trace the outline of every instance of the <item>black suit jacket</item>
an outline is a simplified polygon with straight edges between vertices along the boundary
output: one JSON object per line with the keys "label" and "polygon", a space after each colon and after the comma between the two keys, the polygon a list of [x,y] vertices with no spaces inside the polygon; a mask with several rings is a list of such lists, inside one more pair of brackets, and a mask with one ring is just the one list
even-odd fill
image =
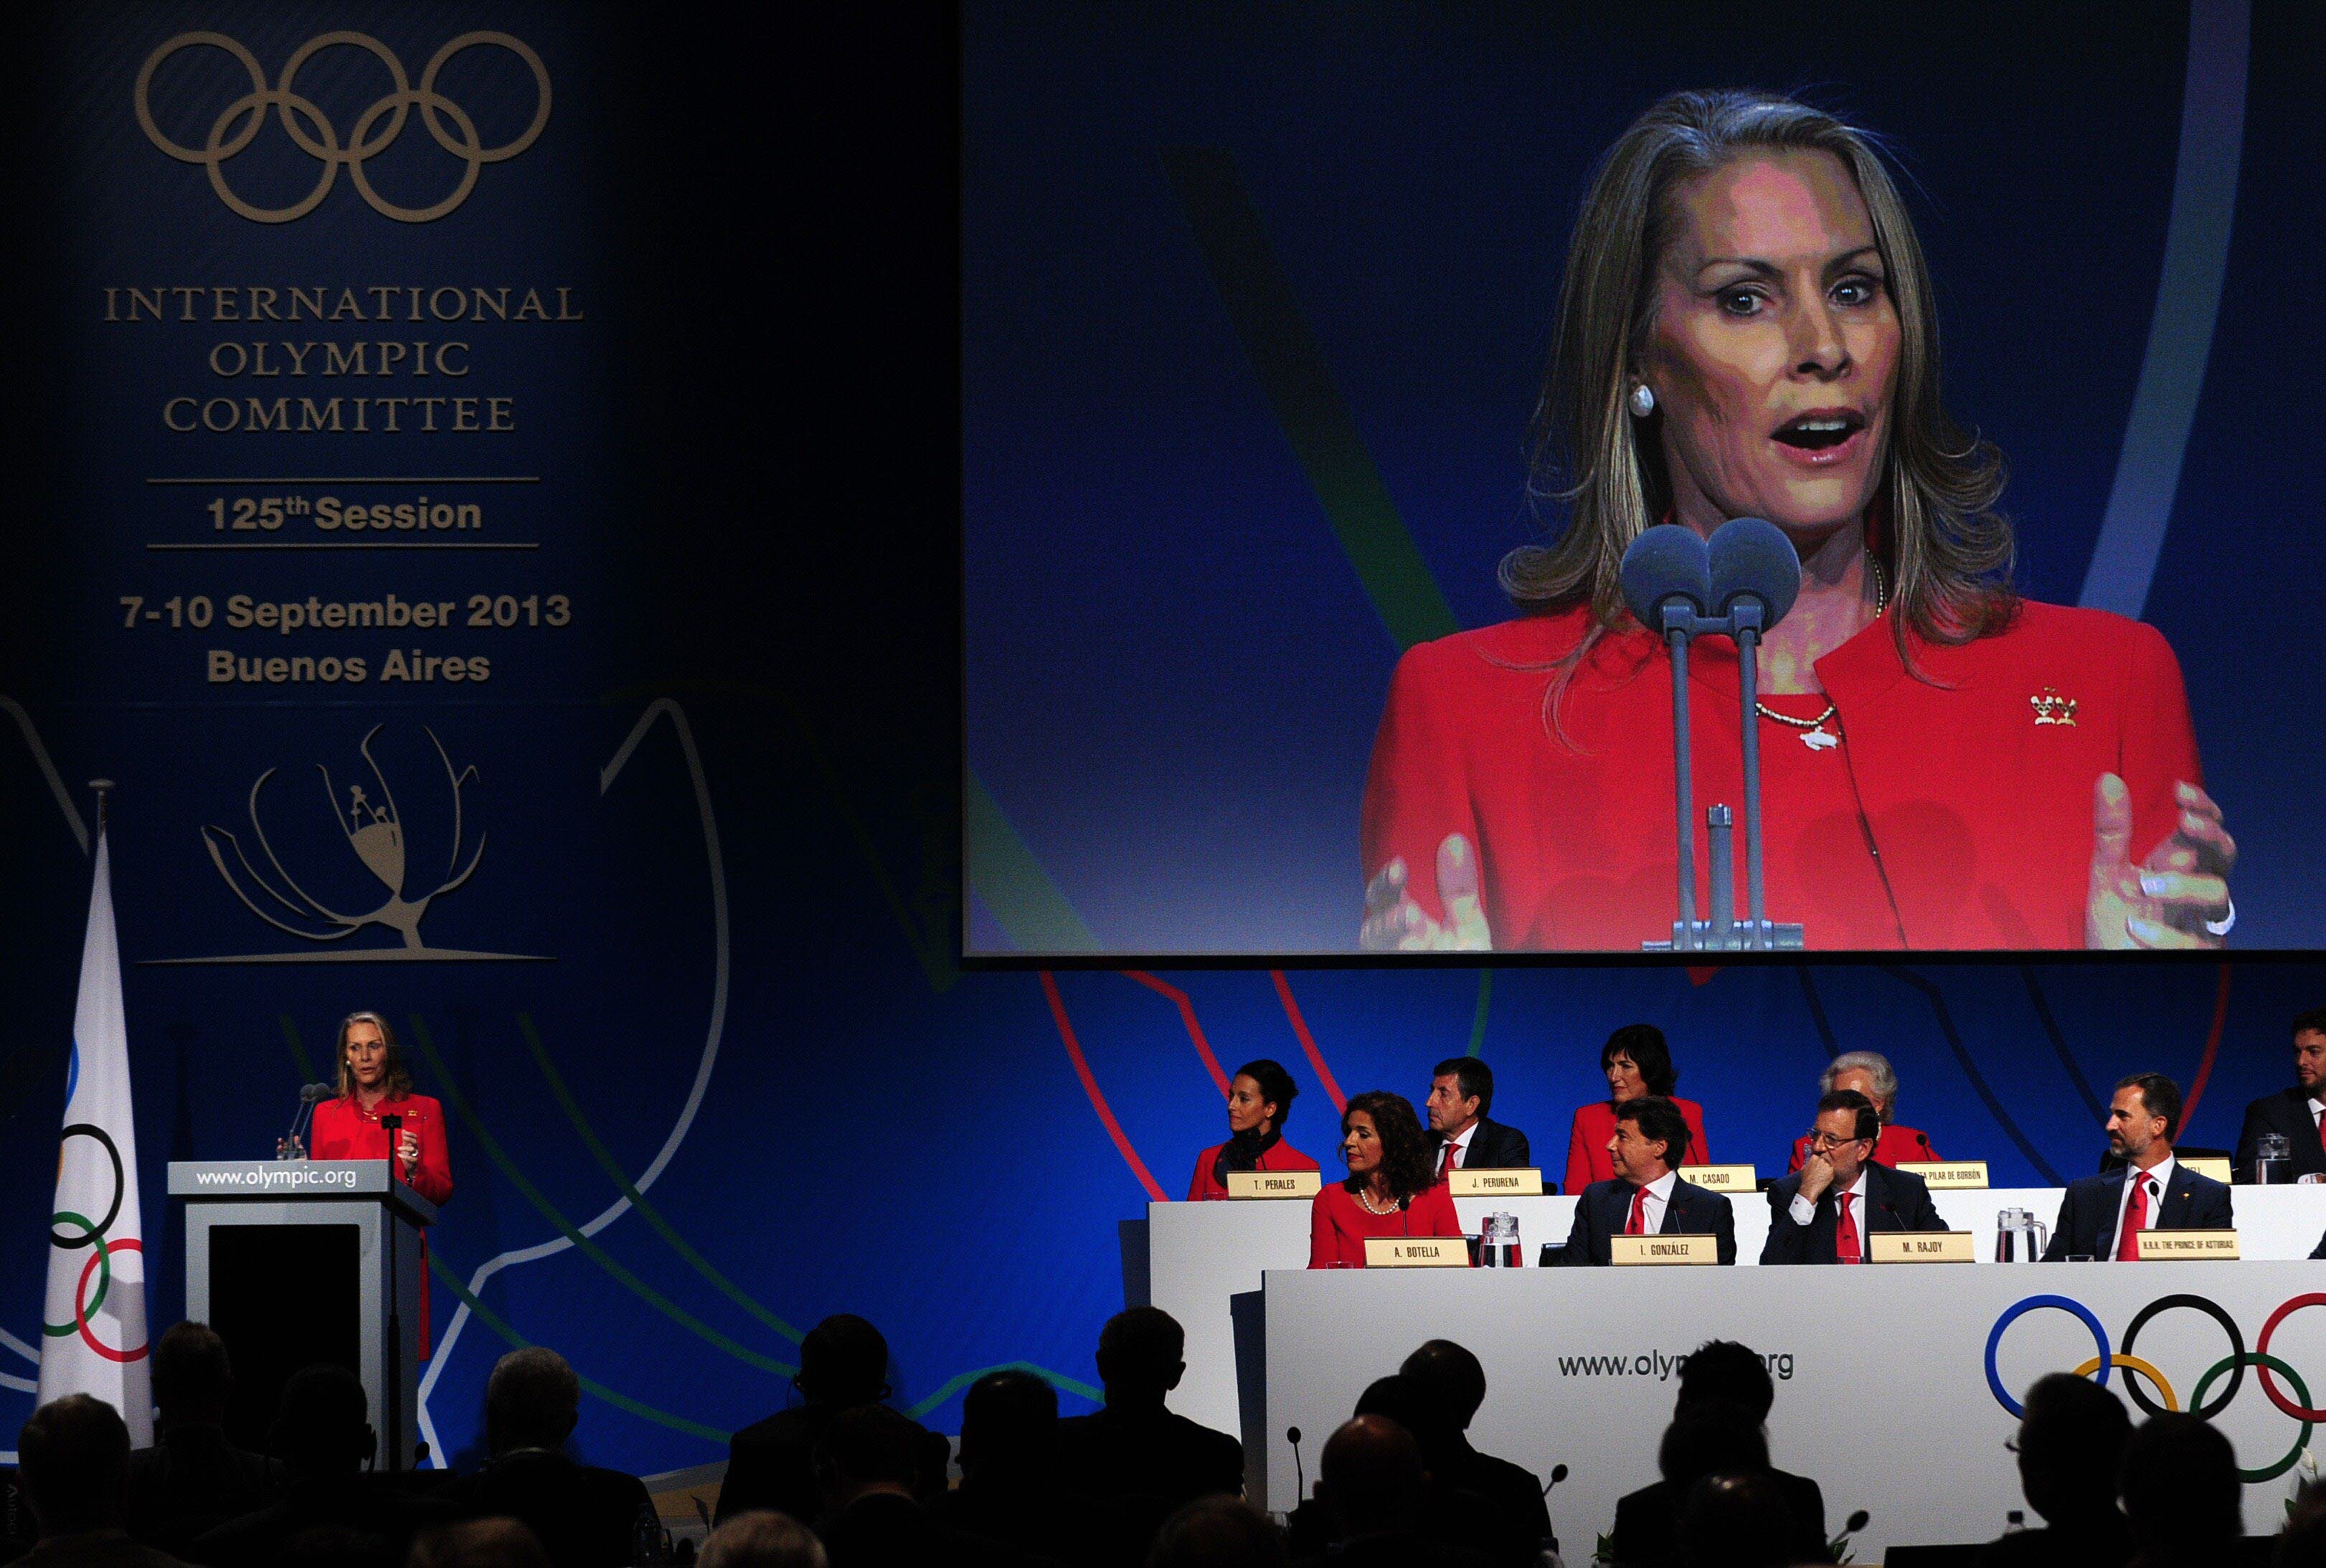
{"label": "black suit jacket", "polygon": [[[2126,1169],[2121,1168],[2105,1174],[2079,1180],[2067,1186],[2044,1261],[2063,1261],[2075,1255],[2104,1259],[2111,1255],[2120,1205],[2124,1196]],[[2227,1229],[2234,1227],[2230,1188],[2197,1173],[2177,1160],[2156,1214],[2149,1218],[2148,1229]]]}
{"label": "black suit jacket", "polygon": [[[1612,1259],[1611,1237],[1624,1233],[1635,1188],[1621,1179],[1591,1183],[1578,1198],[1569,1237],[1562,1250],[1550,1254],[1548,1261],[1555,1266],[1608,1265]],[[1682,1179],[1674,1183],[1658,1234],[1717,1236],[1718,1258],[1721,1265],[1734,1265],[1736,1252],[1732,1206],[1726,1198]]]}
{"label": "black suit jacket", "polygon": [[[1679,1562],[1679,1526],[1684,1498],[1669,1481],[1661,1480],[1619,1499],[1612,1535],[1614,1560],[1619,1568],[1665,1568]],[[1829,1561],[1822,1491],[1814,1479],[1772,1469],[1770,1472],[1791,1505],[1797,1528],[1789,1560],[1813,1563]]]}
{"label": "black suit jacket", "polygon": [[[1800,1173],[1796,1172],[1773,1184],[1768,1194],[1772,1212],[1769,1230],[1761,1258],[1762,1264],[1833,1264],[1837,1262],[1836,1236],[1838,1221],[1838,1194],[1832,1186],[1820,1195],[1809,1226],[1795,1225],[1789,1211],[1800,1186]],[[1869,1162],[1864,1168],[1867,1186],[1861,1237],[1874,1232],[1944,1231],[1949,1227],[1935,1209],[1924,1181],[1917,1176]]]}
{"label": "black suit jacket", "polygon": [[1096,1413],[1067,1418],[1059,1423],[1060,1483],[1088,1497],[1102,1499],[1144,1496],[1158,1498],[1174,1508],[1204,1496],[1218,1493],[1241,1495],[1244,1481],[1242,1445],[1237,1438],[1213,1430],[1160,1406],[1143,1408],[1110,1405]]}
{"label": "black suit jacket", "polygon": [[538,1536],[554,1568],[622,1568],[632,1561],[639,1515],[654,1515],[654,1506],[642,1482],[628,1473],[579,1464],[563,1452],[526,1448],[495,1460],[463,1482],[458,1495],[462,1508],[472,1517],[509,1517],[525,1523]]}
{"label": "black suit jacket", "polygon": [[[1481,1117],[1464,1155],[1462,1169],[1521,1169],[1533,1167],[1530,1142],[1523,1131]],[[1445,1141],[1444,1135],[1433,1132],[1430,1135],[1433,1170]]]}
{"label": "black suit jacket", "polygon": [[2308,1094],[2296,1086],[2257,1099],[2248,1104],[2233,1155],[2233,1171],[2238,1181],[2253,1181],[2261,1135],[2275,1133],[2285,1136],[2290,1143],[2293,1175],[2326,1174],[2326,1148],[2309,1107],[2312,1102]]}

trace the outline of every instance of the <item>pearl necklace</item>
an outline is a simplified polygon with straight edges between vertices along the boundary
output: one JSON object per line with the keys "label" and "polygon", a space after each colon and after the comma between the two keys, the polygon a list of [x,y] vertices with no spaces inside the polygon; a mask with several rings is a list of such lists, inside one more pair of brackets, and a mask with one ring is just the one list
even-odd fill
{"label": "pearl necklace", "polygon": [[1392,1199],[1389,1209],[1380,1209],[1375,1207],[1370,1184],[1360,1188],[1358,1194],[1360,1201],[1368,1212],[1379,1217],[1383,1217],[1399,1212],[1396,1201]]}
{"label": "pearl necklace", "polygon": [[[1772,710],[1766,705],[1756,701],[1755,711],[1761,716],[1800,732],[1799,739],[1812,751],[1834,749],[1839,745],[1841,737],[1826,730],[1823,725],[1838,714],[1838,707],[1829,701],[1824,711],[1812,719],[1798,718]],[[1874,577],[1876,598],[1875,619],[1879,619],[1886,608],[1887,597],[1886,580],[1879,558],[1869,549],[1865,554],[1866,565]]]}

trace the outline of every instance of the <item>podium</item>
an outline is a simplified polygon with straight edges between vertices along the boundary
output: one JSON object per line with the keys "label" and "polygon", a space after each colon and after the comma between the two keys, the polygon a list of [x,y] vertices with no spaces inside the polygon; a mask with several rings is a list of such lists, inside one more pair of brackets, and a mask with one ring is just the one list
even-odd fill
{"label": "podium", "polygon": [[380,1469],[412,1469],[417,1435],[417,1325],[421,1290],[421,1228],[436,1218],[436,1206],[391,1174],[388,1160],[350,1161],[171,1162],[167,1190],[185,1205],[186,1315],[209,1324],[225,1339],[236,1376],[227,1429],[231,1442],[262,1452],[286,1379],[304,1367],[325,1361],[345,1367],[361,1379],[377,1440]]}

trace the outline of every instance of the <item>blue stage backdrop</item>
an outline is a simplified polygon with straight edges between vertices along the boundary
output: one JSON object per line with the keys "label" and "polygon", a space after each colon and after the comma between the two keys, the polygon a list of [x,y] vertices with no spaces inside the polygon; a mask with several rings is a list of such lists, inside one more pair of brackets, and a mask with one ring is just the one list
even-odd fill
{"label": "blue stage backdrop", "polygon": [[2307,69],[2323,42],[2316,7],[2203,0],[2112,7],[1884,6],[1823,28],[1787,7],[972,5],[964,28],[963,288],[972,949],[987,953],[1288,954],[1352,950],[1360,917],[1359,797],[1392,664],[1410,643],[1508,619],[1495,562],[1559,519],[1524,500],[1524,448],[1566,245],[1595,159],[1651,101],[1675,89],[1746,86],[1799,92],[1886,137],[1937,278],[1949,406],[2009,458],[2022,588],[2035,600],[2113,608],[2160,627],[2182,659],[2207,777],[2243,850],[2235,883],[2241,944],[2291,948],[2326,940],[2311,888],[2325,850],[2310,798],[2321,738],[2301,717],[2322,669],[2305,613],[2246,612],[2254,584],[2317,582],[2326,546],[2307,481],[2318,460],[2320,320],[2283,303],[2284,257],[2315,248],[2321,219],[2310,192],[2326,135]]}
{"label": "blue stage backdrop", "polygon": [[[1031,1364],[1087,1409],[1097,1328],[1123,1302],[1114,1222],[1184,1190],[1196,1149],[1222,1136],[1221,1070],[1274,1056],[1302,1086],[1292,1141],[1330,1159],[1335,1088],[1423,1091],[1432,1061],[1475,1048],[1503,1074],[1497,1112],[1555,1150],[1612,1026],[1647,1018],[1669,1030],[1721,1158],[1781,1162],[1829,1052],[1878,1046],[1898,1060],[1909,1119],[2014,1184],[2089,1169],[2108,1085],[2135,1068],[2201,1083],[2190,1137],[2227,1143],[2243,1102],[2286,1077],[2285,1022],[2326,977],[2299,966],[965,973],[962,967],[948,37],[871,35],[838,18],[731,49],[658,11],[500,3],[421,7],[218,4],[59,8],[5,54],[23,105],[22,356],[5,386],[13,516],[0,572],[0,1434],[29,1413],[88,879],[88,778],[120,781],[111,835],[135,1071],[152,1321],[182,1309],[182,1226],[161,1190],[165,1162],[268,1153],[348,1010],[383,1009],[448,1114],[456,1192],[435,1231],[425,1434],[440,1457],[474,1457],[485,1376],[511,1344],[554,1345],[589,1381],[578,1449],[591,1461],[653,1473],[721,1457],[726,1433],[784,1404],[800,1331],[829,1311],[863,1311],[891,1337],[898,1403],[948,1430],[980,1369]],[[1437,572],[1467,619],[1484,618],[1509,439],[1523,387],[1549,238],[1576,174],[1546,148],[1626,113],[1645,34],[1582,37],[1593,96],[1447,108],[1484,91],[1413,14],[1288,13],[1274,54],[1233,56],[1300,126],[1321,94],[1406,115],[1300,201],[1356,221],[1391,178],[1495,230],[1508,194],[1428,188],[1432,147],[1499,126],[1527,225],[1504,254],[1326,265],[1327,222],[1297,272],[1340,279],[1332,316],[1392,347],[1408,322],[1472,318],[1500,391],[1445,382],[1436,350],[1344,361],[1385,389],[1372,421],[1393,486],[1449,497]],[[1971,135],[2083,214],[2160,202],[2179,83],[2177,12],[2150,45],[2115,29],[1997,72],[1950,43],[1956,107],[1898,126],[1928,145]],[[1242,469],[1137,517],[1113,491],[1034,509],[1057,559],[1019,558],[1021,643],[1072,645],[1084,604],[1151,620],[1174,557],[1138,543],[1188,508],[1240,517],[1264,481],[1277,496],[1251,529],[1313,636],[1335,578],[1279,451],[1251,409],[1155,407],[1162,428]],[[2087,499],[2107,483],[2100,387],[2131,376],[2145,317],[2114,313],[2155,268],[2102,223],[1982,257],[1970,216],[1950,229],[1957,281],[2054,279],[2014,320],[2091,370],[2047,401],[2018,357],[1964,355],[1985,398],[2024,410],[2027,466]],[[1062,125],[1066,88],[1147,37],[1145,14],[1105,9],[1021,33],[1006,11],[971,17],[972,76]],[[1361,726],[1330,767],[1215,751],[1220,821],[1301,818],[1362,759]],[[1092,819],[1130,872],[1168,859],[1243,898],[1279,873],[1172,826],[1162,778],[1151,834]],[[1376,626],[1345,617],[1332,680],[1271,681],[1288,714],[1358,715],[1390,653]],[[363,156],[281,222],[243,212],[302,204],[331,166],[270,120],[216,175],[249,92],[302,98]],[[1168,671],[1121,665],[1103,705],[1061,690],[1048,756],[1075,760],[1085,723],[1138,728],[1178,696]],[[353,428],[357,398],[505,397],[509,430],[423,426]],[[1096,929],[1136,933],[1147,897],[1128,882],[1112,916],[1081,852],[1035,842]],[[1022,256],[1060,310],[1101,260],[1064,227]],[[1094,463],[1152,390],[1130,381],[1091,401],[1060,379]],[[2260,505],[2222,511],[2218,559],[2303,546]],[[461,112],[392,107],[449,42],[482,30],[427,86]],[[2255,789],[2303,773],[2304,735],[2281,729]],[[2074,113],[2052,103],[2053,73],[2119,85]],[[2252,430],[2293,431],[2292,404],[2259,397],[2236,411]],[[2222,456],[2201,493],[2242,494],[2266,478]],[[2253,110],[2284,141],[2297,105],[2282,81]],[[2078,116],[2106,113],[2126,145],[2102,158]],[[1215,602],[1199,623],[1240,640],[1258,623]],[[982,441],[971,480],[989,522],[996,446]],[[403,624],[334,624],[331,617],[392,600]],[[2044,553],[2034,569],[2071,583],[2080,547]],[[2256,83],[2295,66],[2256,37]],[[2258,341],[2249,285],[2223,316]],[[991,294],[991,238],[981,232],[973,294]],[[1480,60],[1504,51],[1490,26],[1463,23]],[[1002,585],[988,555],[971,583],[981,606]],[[354,506],[390,508],[385,528],[349,529]],[[979,760],[1003,798],[1025,780]],[[1340,920],[1337,891],[1298,919]],[[1816,61],[1749,62],[1787,79]],[[1346,864],[1329,823],[1315,854]]]}

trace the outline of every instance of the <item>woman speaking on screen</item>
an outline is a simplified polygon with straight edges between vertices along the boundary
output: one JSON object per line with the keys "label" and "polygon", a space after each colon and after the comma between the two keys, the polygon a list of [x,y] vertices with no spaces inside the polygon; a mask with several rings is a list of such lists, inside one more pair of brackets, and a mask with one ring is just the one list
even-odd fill
{"label": "woman speaking on screen", "polygon": [[[1658,103],[1615,142],[1586,198],[1568,258],[1552,361],[1537,418],[1537,451],[1568,520],[1553,542],[1513,550],[1500,572],[1519,619],[1412,648],[1396,667],[1363,799],[1364,947],[1371,949],[1630,949],[1670,935],[1676,903],[1669,654],[1623,607],[1618,573],[1624,548],[1650,525],[1671,520],[1708,536],[1729,518],[1758,515],[1782,528],[1802,561],[1800,597],[1758,649],[1768,910],[1823,948],[2218,947],[2234,919],[2228,883],[2236,849],[2205,792],[2178,663],[2156,630],[2108,613],[2024,602],[2011,592],[2012,525],[1993,509],[2005,482],[2001,453],[1958,427],[1943,409],[1932,285],[1905,209],[1867,137],[1820,110],[1760,94],[1683,92]],[[1696,800],[1742,805],[1735,645],[1709,637],[1695,644],[1690,668]],[[1698,821],[1698,908],[1708,907],[1708,853]],[[2059,396],[2074,397],[2073,367],[2026,368],[2060,378]]]}

